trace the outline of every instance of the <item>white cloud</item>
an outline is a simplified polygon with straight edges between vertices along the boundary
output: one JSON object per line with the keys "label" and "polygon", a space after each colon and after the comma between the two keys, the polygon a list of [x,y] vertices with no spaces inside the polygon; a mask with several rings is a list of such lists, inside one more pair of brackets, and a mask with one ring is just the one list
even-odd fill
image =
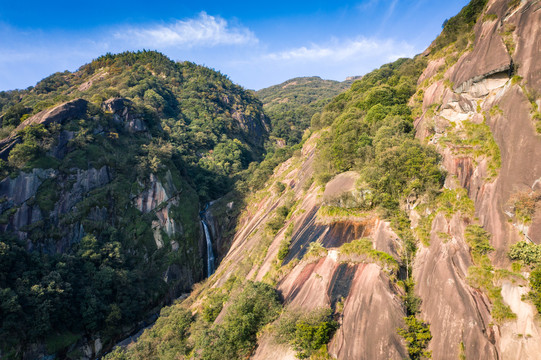
{"label": "white cloud", "polygon": [[397,59],[396,54],[402,54],[405,56],[411,56],[415,54],[415,50],[413,46],[404,42],[397,42],[391,39],[385,39],[381,40],[377,39],[359,38],[353,40],[345,40],[339,41],[335,40],[327,44],[322,45],[318,44],[313,44],[284,51],[267,54],[264,57],[270,60],[279,60],[294,61],[313,62],[326,61],[334,63],[355,60],[361,62],[364,57],[377,57],[389,59]]}
{"label": "white cloud", "polygon": [[202,11],[197,18],[185,20],[180,20],[168,25],[157,25],[146,27],[132,27],[119,31],[114,34],[115,38],[135,43],[139,47],[175,47],[179,46],[190,47],[202,46],[209,47],[220,45],[234,45],[253,44],[259,41],[252,31],[242,26],[231,26],[224,18],[209,15]]}

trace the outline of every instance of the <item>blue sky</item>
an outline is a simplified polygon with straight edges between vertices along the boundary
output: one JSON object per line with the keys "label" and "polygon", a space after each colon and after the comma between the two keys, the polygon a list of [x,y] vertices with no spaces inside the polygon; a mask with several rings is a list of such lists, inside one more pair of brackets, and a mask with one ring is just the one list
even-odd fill
{"label": "blue sky", "polygon": [[187,60],[214,68],[229,76],[233,81],[247,88],[258,89],[279,83],[293,77],[318,75],[326,79],[344,80],[346,76],[364,74],[385,63],[404,56],[412,56],[423,51],[438,34],[444,20],[456,14],[469,1],[465,0],[437,1],[421,0],[295,1],[276,0],[271,2],[251,1],[208,1],[140,0],[46,1],[38,0],[16,1],[0,0],[0,91],[31,86],[41,79],[57,71],[73,70],[107,52],[115,53],[127,50],[149,49],[161,51],[174,60]]}

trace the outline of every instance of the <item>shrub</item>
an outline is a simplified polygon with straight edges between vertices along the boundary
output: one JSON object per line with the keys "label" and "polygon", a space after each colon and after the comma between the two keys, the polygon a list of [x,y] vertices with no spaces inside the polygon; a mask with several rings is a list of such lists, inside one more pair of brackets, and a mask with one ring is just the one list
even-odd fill
{"label": "shrub", "polygon": [[332,318],[332,310],[329,308],[319,308],[309,312],[289,311],[284,312],[274,326],[274,331],[275,339],[281,343],[289,343],[297,352],[296,356],[300,359],[308,358],[327,344],[338,327],[338,323]]}
{"label": "shrub", "polygon": [[390,255],[384,252],[373,249],[373,242],[369,239],[358,239],[352,241],[348,243],[343,244],[339,249],[340,254],[344,255],[353,260],[357,258],[370,260],[379,263],[382,267],[386,267],[392,269],[390,270],[398,271],[399,266],[396,260]]}
{"label": "shrub", "polygon": [[536,307],[538,312],[541,313],[541,266],[538,265],[535,269],[531,272],[529,280],[531,290],[529,296],[532,301]]}
{"label": "shrub", "polygon": [[289,253],[289,248],[291,243],[289,239],[285,239],[280,243],[280,247],[277,256],[278,260],[281,262],[286,258]]}
{"label": "shrub", "polygon": [[1,127],[3,127],[11,125],[15,126],[19,125],[23,116],[28,115],[32,109],[28,108],[22,104],[18,103],[8,108],[4,114],[3,114]]}
{"label": "shrub", "polygon": [[306,258],[317,258],[321,257],[326,256],[328,252],[327,249],[317,242],[311,242],[309,245],[307,250],[304,256]]}
{"label": "shrub", "polygon": [[489,243],[491,236],[488,232],[478,225],[468,225],[465,231],[465,235],[466,241],[470,247],[475,258],[480,256],[485,255],[494,250],[494,248]]}
{"label": "shrub", "polygon": [[257,333],[263,326],[277,318],[281,308],[277,291],[269,285],[263,283],[248,281],[239,295],[233,298],[225,316],[222,324],[217,325],[209,331],[201,333],[196,347],[201,349],[201,358],[217,360],[224,359],[235,359],[244,358],[250,354],[256,344]]}
{"label": "shrub", "polygon": [[286,185],[284,183],[280,182],[276,182],[275,185],[276,193],[278,194],[282,194],[285,189],[286,189]]}
{"label": "shrub", "polygon": [[415,316],[412,315],[405,318],[406,326],[403,328],[398,329],[398,333],[406,340],[408,353],[411,359],[431,358],[431,352],[425,349],[428,347],[429,342],[432,338],[429,325],[417,319]]}
{"label": "shrub", "polygon": [[509,257],[513,260],[521,260],[527,265],[534,265],[541,264],[541,246],[525,241],[520,241],[510,247]]}
{"label": "shrub", "polygon": [[203,308],[202,315],[203,319],[211,324],[217,318],[221,311],[223,307],[224,303],[227,299],[227,296],[223,294],[211,294],[207,299]]}
{"label": "shrub", "polygon": [[534,193],[523,192],[519,192],[512,195],[509,201],[514,211],[514,214],[517,220],[523,223],[529,223],[534,215],[537,207],[537,203],[541,198],[540,194]]}
{"label": "shrub", "polygon": [[286,204],[277,208],[274,216],[271,220],[267,222],[266,227],[271,231],[272,235],[274,235],[283,227],[287,217],[289,215],[291,208],[290,204]]}

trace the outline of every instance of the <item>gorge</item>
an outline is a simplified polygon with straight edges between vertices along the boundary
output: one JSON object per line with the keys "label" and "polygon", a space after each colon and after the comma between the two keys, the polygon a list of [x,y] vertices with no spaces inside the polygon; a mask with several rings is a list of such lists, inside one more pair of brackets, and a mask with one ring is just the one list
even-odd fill
{"label": "gorge", "polygon": [[[421,55],[388,63],[359,78],[340,82],[311,77],[293,79],[257,92],[245,90],[216,71],[187,62],[174,62],[158,52],[148,51],[104,55],[74,72],[56,73],[27,91],[1,93],[2,139],[0,143],[0,315],[2,319],[0,357],[8,359],[213,359],[541,359],[541,206],[541,122],[541,2],[537,0],[473,0],[445,24],[441,33]],[[113,344],[149,323],[150,316],[159,312],[159,318],[134,343],[112,350]]]}

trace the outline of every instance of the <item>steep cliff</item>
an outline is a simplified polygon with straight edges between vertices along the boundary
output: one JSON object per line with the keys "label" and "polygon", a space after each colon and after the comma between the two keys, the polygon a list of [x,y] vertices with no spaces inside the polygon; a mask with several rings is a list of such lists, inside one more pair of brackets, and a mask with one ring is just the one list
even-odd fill
{"label": "steep cliff", "polygon": [[[525,300],[509,294],[514,291],[525,292],[527,272],[512,274],[508,254],[511,245],[522,239],[539,243],[539,233],[535,230],[540,220],[538,212],[532,213],[529,219],[520,218],[516,210],[518,194],[534,198],[540,173],[537,158],[541,153],[541,142],[536,127],[541,76],[538,61],[532,60],[541,56],[540,44],[541,4],[536,1],[488,1],[473,29],[473,40],[463,49],[455,42],[441,49],[429,48],[426,53],[430,63],[420,79],[416,98],[420,116],[416,122],[417,136],[436,146],[443,157],[443,164],[449,173],[446,187],[453,189],[465,188],[475,207],[475,216],[455,216],[447,220],[439,213],[428,228],[430,240],[420,251],[414,267],[417,289],[423,302],[421,311],[430,324],[434,336],[430,346],[434,358],[451,359],[462,353],[468,358],[499,359],[539,359],[539,324],[532,320],[535,309]],[[471,259],[467,226],[476,222],[490,233],[490,260]]]}

